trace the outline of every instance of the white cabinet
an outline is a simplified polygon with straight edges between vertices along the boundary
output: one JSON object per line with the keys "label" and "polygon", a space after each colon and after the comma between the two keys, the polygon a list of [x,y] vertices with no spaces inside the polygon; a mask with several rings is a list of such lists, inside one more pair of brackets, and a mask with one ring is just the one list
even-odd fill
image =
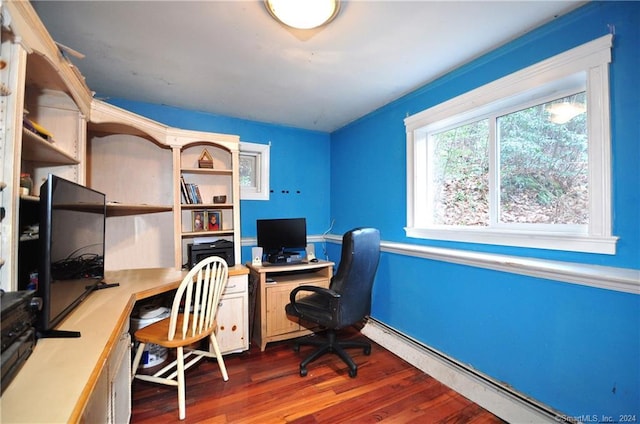
{"label": "white cabinet", "polygon": [[120,333],[120,338],[107,360],[101,372],[82,416],[81,422],[88,423],[100,423],[119,424],[129,422],[131,411],[131,341],[127,325]]}
{"label": "white cabinet", "polygon": [[219,305],[216,319],[218,324],[216,334],[216,338],[223,354],[245,351],[249,348],[248,307],[248,280],[247,275],[240,275],[236,276],[230,276],[226,289]]}
{"label": "white cabinet", "polygon": [[122,333],[118,344],[114,352],[109,359],[109,390],[108,411],[109,423],[119,424],[129,422],[131,411],[131,339],[127,326],[127,331]]}

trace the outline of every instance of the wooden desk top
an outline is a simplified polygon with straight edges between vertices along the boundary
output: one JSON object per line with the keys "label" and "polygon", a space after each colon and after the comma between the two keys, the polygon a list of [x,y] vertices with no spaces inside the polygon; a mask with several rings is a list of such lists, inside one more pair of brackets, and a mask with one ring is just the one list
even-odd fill
{"label": "wooden desk top", "polygon": [[245,263],[249,269],[260,274],[280,272],[285,272],[289,271],[292,272],[304,270],[311,270],[335,265],[335,262],[320,260],[316,262],[304,262],[292,264],[282,264],[260,265],[254,265],[250,262]]}
{"label": "wooden desk top", "polygon": [[[92,292],[56,329],[80,331],[82,337],[73,339],[39,339],[33,352],[15,378],[6,389],[0,400],[0,423],[56,423],[77,422],[82,414],[102,369],[112,350],[119,340],[120,331],[128,322],[130,314],[136,301],[176,289],[187,272],[169,268],[112,271],[106,273],[105,282],[118,282],[120,286]],[[247,274],[249,270],[240,264],[229,269],[229,276]]]}

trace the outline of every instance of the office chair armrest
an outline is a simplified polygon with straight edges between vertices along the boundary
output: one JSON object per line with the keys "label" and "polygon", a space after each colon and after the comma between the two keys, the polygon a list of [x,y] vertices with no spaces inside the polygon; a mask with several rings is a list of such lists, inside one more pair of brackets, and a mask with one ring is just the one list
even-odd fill
{"label": "office chair armrest", "polygon": [[[311,292],[319,295],[327,300],[330,306],[330,310],[336,310],[339,304],[341,298],[340,294],[330,289],[316,286],[298,286],[291,291],[290,296],[290,305],[300,317],[307,315],[298,308],[298,304],[296,301],[296,295],[300,292]],[[321,310],[325,308],[317,308],[311,305],[305,304],[305,308],[309,308]]]}
{"label": "office chair armrest", "polygon": [[296,301],[296,295],[301,291],[305,291],[317,293],[321,295],[330,299],[340,299],[340,294],[330,289],[322,287],[315,286],[311,286],[303,285],[304,286],[299,286],[293,289],[290,294],[290,302],[295,305]]}

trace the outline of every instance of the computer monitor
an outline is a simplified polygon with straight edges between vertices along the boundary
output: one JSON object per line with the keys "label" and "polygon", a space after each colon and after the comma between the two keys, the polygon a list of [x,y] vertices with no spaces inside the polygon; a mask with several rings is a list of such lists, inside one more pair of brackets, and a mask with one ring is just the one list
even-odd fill
{"label": "computer monitor", "polygon": [[[307,244],[306,223],[306,218],[281,218],[279,219],[263,219],[257,220],[257,242],[258,246],[263,248],[263,254],[269,258],[267,262],[287,262],[284,258],[305,249]],[[272,260],[280,256],[281,260]]]}

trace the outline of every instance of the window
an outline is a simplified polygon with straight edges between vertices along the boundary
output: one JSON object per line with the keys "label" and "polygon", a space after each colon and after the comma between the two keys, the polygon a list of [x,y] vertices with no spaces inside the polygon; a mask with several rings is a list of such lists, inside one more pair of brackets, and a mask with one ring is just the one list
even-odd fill
{"label": "window", "polygon": [[562,250],[614,254],[616,238],[611,235],[609,101],[608,70],[612,37],[606,36],[566,52],[407,118],[407,236],[412,237]]}
{"label": "window", "polygon": [[239,177],[240,183],[241,199],[246,200],[269,200],[269,174],[270,152],[270,145],[266,145],[253,143],[240,142],[239,167]]}

